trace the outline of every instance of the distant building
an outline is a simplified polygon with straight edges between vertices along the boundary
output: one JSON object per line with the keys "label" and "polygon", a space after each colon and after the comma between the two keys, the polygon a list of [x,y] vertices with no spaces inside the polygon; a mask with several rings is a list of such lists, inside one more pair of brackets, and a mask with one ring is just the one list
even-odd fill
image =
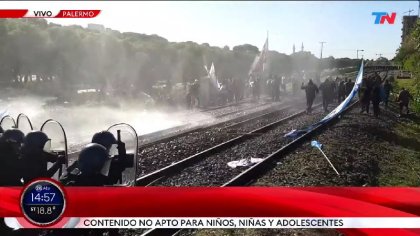
{"label": "distant building", "polygon": [[295,52],[295,44],[293,44],[293,55]]}
{"label": "distant building", "polygon": [[105,31],[105,29],[104,25],[98,24],[88,24],[88,28],[87,26],[88,29],[100,31],[100,32]]}
{"label": "distant building", "polygon": [[402,32],[402,43],[404,42],[407,37],[412,31],[418,19],[418,16],[403,16],[403,20],[402,25],[403,23]]}

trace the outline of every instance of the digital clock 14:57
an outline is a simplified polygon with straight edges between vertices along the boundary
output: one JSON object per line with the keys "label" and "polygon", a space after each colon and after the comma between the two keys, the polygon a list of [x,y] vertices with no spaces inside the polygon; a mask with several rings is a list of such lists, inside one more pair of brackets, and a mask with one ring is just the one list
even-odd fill
{"label": "digital clock 14:57", "polygon": [[52,180],[45,179],[41,179],[30,183],[23,191],[21,197],[21,208],[22,212],[27,220],[33,224],[39,226],[47,226],[51,225],[55,223],[60,219],[64,212],[66,206],[64,193],[60,186]]}
{"label": "digital clock 14:57", "polygon": [[37,202],[44,203],[54,202],[54,200],[56,193],[50,192],[44,192],[41,196],[41,193],[31,193],[31,201],[35,203]]}

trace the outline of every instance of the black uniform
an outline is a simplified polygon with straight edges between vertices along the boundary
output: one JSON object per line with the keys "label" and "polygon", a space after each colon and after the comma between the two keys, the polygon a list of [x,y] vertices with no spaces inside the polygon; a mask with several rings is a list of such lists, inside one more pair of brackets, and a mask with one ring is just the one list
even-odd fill
{"label": "black uniform", "polygon": [[[104,162],[108,157],[107,149],[103,146],[99,144],[88,144],[81,152],[77,163],[78,167],[71,172],[63,176],[60,180],[64,185],[69,186],[98,186],[112,185],[108,177],[100,173],[99,168],[103,168]],[[62,236],[69,236],[73,235],[88,236],[102,236],[105,232],[110,236],[118,235],[118,229],[96,229],[92,230],[86,229],[68,229],[64,231],[62,230],[56,230],[53,235]],[[97,134],[103,134],[103,132]],[[95,135],[93,139],[95,139]]]}
{"label": "black uniform", "polygon": [[54,168],[49,170],[47,166],[48,162],[55,163],[59,160],[57,156],[53,154],[45,152],[41,150],[34,150],[31,152],[23,152],[21,159],[22,176],[25,183],[29,182],[33,179],[43,177],[49,177],[53,176],[56,171]]}
{"label": "black uniform", "polygon": [[[1,140],[0,143],[0,186],[18,186],[22,185],[21,180],[20,182],[21,176],[21,172],[18,157],[19,155],[17,149],[17,143],[10,140]],[[0,218],[0,229],[1,235],[13,235],[14,231],[6,225],[3,218]]]}
{"label": "black uniform", "polygon": [[21,175],[22,171],[20,168],[18,149],[17,143],[10,140],[0,141],[0,186],[18,186],[22,185],[20,180],[22,176]]}

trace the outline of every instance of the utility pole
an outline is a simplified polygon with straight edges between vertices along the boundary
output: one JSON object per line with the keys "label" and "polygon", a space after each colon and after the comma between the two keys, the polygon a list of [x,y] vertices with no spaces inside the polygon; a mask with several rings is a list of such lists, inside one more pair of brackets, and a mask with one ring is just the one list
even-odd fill
{"label": "utility pole", "polygon": [[361,52],[365,51],[363,49],[359,50],[361,49],[357,49],[357,59],[359,59],[358,56],[359,51]]}
{"label": "utility pole", "polygon": [[322,72],[322,59],[323,45],[327,42],[319,42],[321,45],[320,59],[319,62],[319,71],[318,78],[316,78],[318,83],[320,83],[321,76]]}
{"label": "utility pole", "polygon": [[[412,12],[415,10],[411,9],[406,12],[403,12],[405,13],[403,14],[408,13],[408,17],[409,16],[411,15],[411,11]],[[420,7],[419,6],[419,8],[420,8]]]}
{"label": "utility pole", "polygon": [[322,59],[323,45],[327,42],[318,42],[321,44],[321,48],[320,59]]}

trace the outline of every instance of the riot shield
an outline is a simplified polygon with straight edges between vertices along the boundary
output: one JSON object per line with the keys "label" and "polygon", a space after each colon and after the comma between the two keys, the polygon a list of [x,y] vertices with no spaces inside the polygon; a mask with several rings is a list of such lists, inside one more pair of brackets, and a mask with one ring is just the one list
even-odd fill
{"label": "riot shield", "polygon": [[41,131],[47,135],[51,141],[50,148],[50,152],[64,157],[64,161],[60,162],[52,163],[48,162],[48,169],[54,168],[57,169],[52,177],[54,179],[58,180],[61,175],[62,175],[63,171],[67,169],[68,165],[68,154],[67,139],[65,131],[61,124],[55,120],[49,119],[43,123],[41,127]]}
{"label": "riot shield", "polygon": [[33,130],[33,127],[31,122],[29,118],[24,114],[22,113],[18,115],[16,120],[17,128],[22,131],[25,135]]}
{"label": "riot shield", "polygon": [[[138,142],[137,133],[133,127],[127,124],[123,123],[119,123],[111,126],[107,129],[117,138],[119,146],[123,143],[123,147],[125,144],[125,150],[127,155],[123,158],[120,157],[124,155],[121,153],[120,147],[118,149],[118,154],[113,156],[113,153],[110,153],[113,160],[111,166],[111,170],[118,166],[118,169],[121,169],[123,171],[119,174],[117,185],[134,186],[137,175],[137,166],[139,162],[138,153]],[[118,162],[114,161],[118,158]]]}
{"label": "riot shield", "polygon": [[9,129],[16,128],[16,123],[15,121],[11,116],[7,115],[3,117],[0,121],[0,126],[1,126],[3,130],[7,130]]}

